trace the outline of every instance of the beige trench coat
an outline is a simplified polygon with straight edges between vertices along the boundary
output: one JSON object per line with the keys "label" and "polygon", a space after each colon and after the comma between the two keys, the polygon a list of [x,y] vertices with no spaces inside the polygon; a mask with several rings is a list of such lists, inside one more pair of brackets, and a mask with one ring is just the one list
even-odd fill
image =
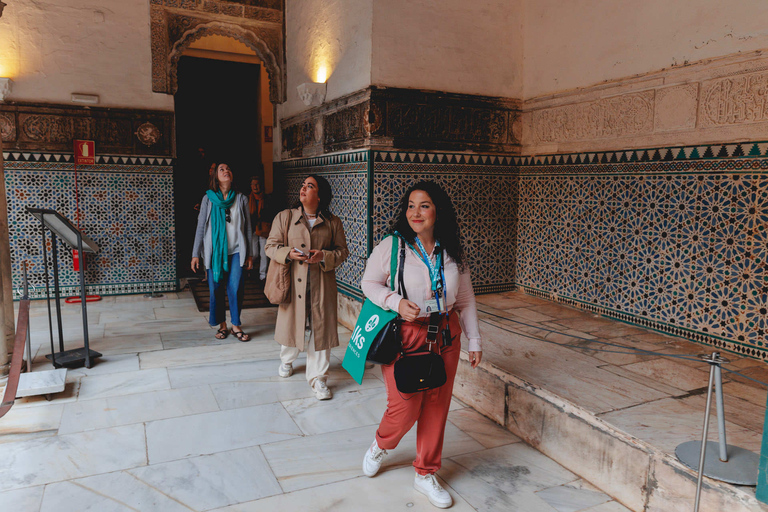
{"label": "beige trench coat", "polygon": [[[338,217],[331,215],[329,219],[319,215],[310,235],[310,227],[300,208],[281,211],[273,221],[271,230],[265,246],[265,251],[271,260],[270,264],[289,264],[291,268],[291,303],[279,305],[276,325],[275,338],[282,345],[306,350],[304,343],[304,336],[306,317],[306,303],[307,275],[310,274],[311,302],[311,316],[316,350],[326,350],[339,345],[337,329],[337,290],[335,270],[349,255],[342,223]],[[293,246],[307,253],[309,249],[319,249],[324,251],[324,262],[312,265],[299,261],[286,260]],[[286,221],[289,215],[288,246],[284,246]],[[308,267],[312,267],[312,271],[308,273]]]}

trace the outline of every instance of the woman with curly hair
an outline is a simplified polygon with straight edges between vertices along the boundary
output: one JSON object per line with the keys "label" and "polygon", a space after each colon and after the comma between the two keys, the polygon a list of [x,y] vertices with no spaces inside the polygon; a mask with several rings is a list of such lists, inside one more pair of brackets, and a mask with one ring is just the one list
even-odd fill
{"label": "woman with curly hair", "polygon": [[[399,393],[394,374],[394,363],[381,366],[386,386],[388,405],[372,443],[363,460],[363,473],[371,478],[377,473],[388,450],[393,449],[417,421],[417,456],[413,464],[416,471],[414,488],[426,496],[435,507],[444,508],[451,506],[452,498],[437,481],[435,474],[440,468],[444,434],[461,347],[460,335],[463,331],[469,340],[469,361],[474,369],[482,359],[481,343],[475,300],[455,210],[447,193],[433,181],[422,181],[409,188],[401,200],[400,210],[391,227],[391,234],[380,242],[369,257],[362,283],[363,293],[373,302],[384,309],[397,311],[402,319],[401,338],[404,354],[430,350],[439,353],[444,361],[447,379],[442,387],[410,394]],[[404,295],[400,294],[390,288],[391,276],[390,264],[392,245],[395,238],[406,247],[403,271]],[[427,327],[439,321],[438,334],[434,342],[427,342]]]}

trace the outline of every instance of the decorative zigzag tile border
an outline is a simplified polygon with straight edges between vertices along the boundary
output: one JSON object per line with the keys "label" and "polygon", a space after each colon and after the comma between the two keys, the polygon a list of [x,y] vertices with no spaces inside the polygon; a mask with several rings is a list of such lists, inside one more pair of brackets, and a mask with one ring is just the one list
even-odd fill
{"label": "decorative zigzag tile border", "polygon": [[[160,166],[171,166],[175,163],[175,159],[162,157],[146,156],[97,155],[95,160],[97,165],[137,165]],[[51,153],[12,151],[10,152],[3,152],[3,157],[6,162],[29,162],[52,163],[63,163],[74,164],[74,155],[65,153]],[[85,169],[92,166],[84,166],[83,169]]]}
{"label": "decorative zigzag tile border", "polygon": [[679,146],[621,151],[591,152],[533,156],[519,156],[511,157],[515,166],[565,165],[582,164],[608,164],[642,162],[658,162],[729,159],[734,158],[759,158],[768,156],[768,142],[745,142],[741,143],[700,145],[690,146]]}

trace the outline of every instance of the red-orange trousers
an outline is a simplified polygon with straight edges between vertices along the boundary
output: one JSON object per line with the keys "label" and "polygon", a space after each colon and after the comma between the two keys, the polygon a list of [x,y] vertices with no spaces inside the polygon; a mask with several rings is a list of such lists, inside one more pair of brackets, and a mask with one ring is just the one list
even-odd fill
{"label": "red-orange trousers", "polygon": [[[386,450],[394,449],[403,437],[417,421],[417,456],[413,463],[417,473],[422,475],[434,473],[441,468],[441,460],[445,429],[460,352],[460,336],[461,330],[457,313],[450,312],[448,319],[452,340],[451,346],[441,347],[440,351],[445,364],[447,380],[443,386],[431,390],[410,394],[402,394],[397,389],[394,376],[394,364],[381,366],[387,393],[388,405],[376,434],[376,440],[379,447]],[[402,322],[402,342],[406,353],[426,350],[426,332],[429,319],[420,319],[415,322]],[[438,345],[442,345],[442,324],[437,339]]]}

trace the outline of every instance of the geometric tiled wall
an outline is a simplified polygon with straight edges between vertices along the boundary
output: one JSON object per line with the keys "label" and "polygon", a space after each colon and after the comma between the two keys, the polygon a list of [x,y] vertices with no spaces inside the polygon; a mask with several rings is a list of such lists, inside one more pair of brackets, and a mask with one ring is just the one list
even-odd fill
{"label": "geometric tiled wall", "polygon": [[421,180],[432,180],[441,185],[451,198],[457,213],[475,293],[492,293],[514,289],[516,261],[514,247],[517,225],[517,177],[510,157],[437,153],[419,153],[375,151],[374,156],[373,199],[373,244],[378,243],[387,231],[396,214],[401,199],[407,187]]}
{"label": "geometric tiled wall", "polygon": [[330,205],[331,212],[342,220],[350,257],[336,270],[338,287],[341,293],[358,298],[362,296],[359,286],[365,266],[368,250],[367,238],[368,232],[367,200],[369,157],[369,151],[356,151],[337,155],[289,161],[280,163],[281,177],[285,182],[287,197],[286,205],[292,206],[299,200],[299,189],[305,177],[310,174],[321,175],[329,181],[333,194],[333,199]]}
{"label": "geometric tiled wall", "polygon": [[610,316],[755,357],[766,358],[768,346],[768,170],[768,143],[735,144],[526,158],[517,158],[520,190],[517,283],[526,290]]}
{"label": "geometric tiled wall", "polygon": [[[167,158],[112,156],[97,156],[96,165],[78,167],[78,183],[82,230],[100,246],[100,253],[89,255],[85,274],[88,292],[103,295],[147,292],[152,290],[171,291],[176,289],[174,208],[173,201],[172,160]],[[25,206],[54,209],[75,223],[75,195],[74,168],[71,155],[11,152],[5,152],[5,181],[8,205],[14,297],[20,297],[23,261],[29,261],[30,297],[37,298],[45,296],[40,223],[24,211]],[[59,245],[60,282],[64,296],[78,293],[79,276],[73,271],[71,251]],[[49,264],[52,256],[48,247]]]}
{"label": "geometric tiled wall", "polygon": [[286,182],[290,205],[298,198],[298,186],[307,174],[316,173],[325,176],[331,184],[335,196],[330,208],[343,222],[350,252],[349,260],[340,267],[337,273],[340,291],[356,298],[361,299],[360,283],[368,254],[384,235],[396,213],[399,201],[407,187],[421,179],[431,179],[441,184],[451,196],[458,213],[475,291],[481,293],[509,290],[514,287],[515,257],[513,249],[516,225],[516,177],[509,157],[413,152],[408,153],[364,150],[306,159],[284,161],[279,165]]}
{"label": "geometric tiled wall", "polygon": [[338,271],[342,291],[360,299],[359,284],[368,252],[387,230],[403,191],[416,180],[432,179],[445,187],[457,207],[476,294],[520,288],[529,292],[622,320],[754,357],[768,358],[768,143],[747,143],[529,157],[510,157],[424,152],[362,151],[285,162],[281,165],[295,199],[301,179],[312,171],[327,176],[337,194],[332,207],[343,220],[351,252],[350,260]]}

